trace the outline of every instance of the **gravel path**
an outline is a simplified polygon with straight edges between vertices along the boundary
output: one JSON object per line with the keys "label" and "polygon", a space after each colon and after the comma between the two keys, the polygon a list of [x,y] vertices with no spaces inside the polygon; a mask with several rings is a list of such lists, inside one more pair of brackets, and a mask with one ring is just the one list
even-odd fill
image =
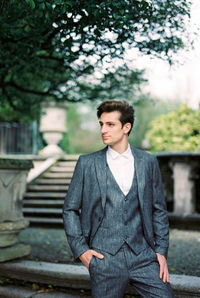
{"label": "gravel path", "polygon": [[[27,243],[31,244],[32,248],[31,255],[26,258],[33,260],[40,260],[58,263],[68,263],[75,262],[67,242],[65,234],[63,229],[43,228],[27,228],[26,230],[22,231],[19,238],[21,242]],[[186,231],[174,229],[170,229],[170,245],[168,257],[168,265],[170,273],[192,275],[200,277],[200,231]]]}

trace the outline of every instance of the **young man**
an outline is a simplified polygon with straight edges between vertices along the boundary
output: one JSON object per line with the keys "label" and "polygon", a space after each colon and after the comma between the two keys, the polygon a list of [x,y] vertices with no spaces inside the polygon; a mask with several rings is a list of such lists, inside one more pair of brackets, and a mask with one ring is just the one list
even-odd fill
{"label": "young man", "polygon": [[97,110],[103,142],[108,146],[102,150],[79,157],[64,204],[63,213],[64,224],[67,238],[75,258],[79,258],[88,269],[91,277],[92,297],[97,298],[122,298],[126,287],[129,282],[142,297],[174,297],[169,281],[169,276],[166,259],[167,255],[169,230],[168,219],[162,185],[161,177],[157,161],[153,155],[131,147],[128,142],[128,137],[134,122],[134,110],[128,103],[119,101],[104,101]]}

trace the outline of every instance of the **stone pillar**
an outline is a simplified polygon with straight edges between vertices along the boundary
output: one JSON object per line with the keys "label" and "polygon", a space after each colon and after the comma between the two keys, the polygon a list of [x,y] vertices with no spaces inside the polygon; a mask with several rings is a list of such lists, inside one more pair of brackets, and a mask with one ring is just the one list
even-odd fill
{"label": "stone pillar", "polygon": [[28,160],[0,158],[0,262],[2,262],[21,257],[25,256],[31,253],[31,246],[18,243],[18,235],[20,231],[27,227],[29,223],[23,216],[22,208],[23,198],[24,193],[26,189],[26,179],[29,169],[33,167],[32,162]]}
{"label": "stone pillar", "polygon": [[67,104],[62,103],[50,102],[44,102],[42,106],[42,113],[40,123],[40,132],[42,132],[47,145],[43,150],[41,150],[39,154],[43,156],[48,156],[63,155],[64,153],[60,147],[58,145],[62,138],[64,133],[66,132],[66,120]]}
{"label": "stone pillar", "polygon": [[174,189],[174,212],[177,214],[190,214],[195,212],[194,192],[195,184],[194,186],[194,181],[192,179],[192,168],[191,163],[190,163],[182,157],[182,160],[173,161],[173,167]]}

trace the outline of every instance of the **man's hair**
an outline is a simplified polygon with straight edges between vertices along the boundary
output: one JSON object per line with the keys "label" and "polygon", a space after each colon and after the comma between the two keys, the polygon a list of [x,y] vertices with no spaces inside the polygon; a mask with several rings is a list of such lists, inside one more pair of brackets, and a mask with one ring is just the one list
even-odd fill
{"label": "man's hair", "polygon": [[100,118],[102,114],[102,113],[107,112],[107,113],[115,111],[119,111],[120,113],[121,114],[119,119],[122,124],[122,128],[126,123],[130,123],[131,124],[131,128],[128,134],[129,135],[132,129],[134,122],[134,111],[133,107],[126,102],[125,101],[111,100],[106,100],[97,107],[97,117]]}

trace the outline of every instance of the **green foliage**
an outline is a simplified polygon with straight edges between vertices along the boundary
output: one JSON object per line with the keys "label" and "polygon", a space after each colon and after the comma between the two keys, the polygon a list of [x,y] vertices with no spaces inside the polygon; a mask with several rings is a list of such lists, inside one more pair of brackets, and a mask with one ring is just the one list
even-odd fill
{"label": "green foliage", "polygon": [[183,104],[180,108],[176,109],[168,114],[160,116],[152,122],[151,122],[149,130],[146,135],[146,138],[149,139],[150,144],[152,152],[161,151],[200,151],[200,109],[195,111]]}
{"label": "green foliage", "polygon": [[146,95],[144,96],[143,94],[143,96],[139,98],[138,102],[133,104],[135,111],[135,121],[134,126],[132,132],[129,137],[129,143],[137,147],[142,147],[142,142],[145,138],[145,135],[147,131],[150,122],[152,121],[159,116],[168,113],[179,106],[180,106],[180,104],[174,100],[175,101],[161,101],[157,99],[153,99]]}
{"label": "green foliage", "polygon": [[[171,61],[172,53],[184,46],[182,38],[185,34],[185,18],[189,16],[190,4],[188,0],[154,0],[150,1],[144,0],[110,0],[106,1],[92,0],[7,0],[2,0],[0,6],[0,36],[1,40],[0,49],[0,97],[1,117],[5,119],[4,108],[12,114],[16,111],[23,117],[24,113],[34,119],[38,116],[41,100],[52,100],[73,102],[80,101],[86,98],[92,100],[97,97],[109,94],[112,86],[124,89],[123,81],[119,81],[119,73],[124,74],[129,65],[124,65],[123,55],[126,47],[135,48],[146,54],[156,54]],[[129,76],[132,81],[135,75],[137,83],[141,75],[137,70],[130,70]],[[101,78],[95,80],[95,74],[97,70],[101,73]],[[105,68],[105,61],[110,62],[111,67]],[[119,71],[114,62],[122,65]],[[19,116],[19,114],[14,114],[13,118]]]}

